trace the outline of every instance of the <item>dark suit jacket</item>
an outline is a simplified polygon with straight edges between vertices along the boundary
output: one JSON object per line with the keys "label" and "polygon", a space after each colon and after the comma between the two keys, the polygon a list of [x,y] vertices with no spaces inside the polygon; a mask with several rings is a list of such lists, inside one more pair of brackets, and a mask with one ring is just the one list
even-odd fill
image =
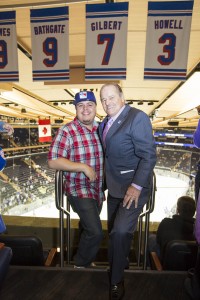
{"label": "dark suit jacket", "polygon": [[[132,182],[143,187],[149,187],[151,180],[153,171],[156,161],[156,151],[152,128],[149,118],[144,112],[135,108],[131,108],[127,104],[122,112],[114,122],[108,132],[106,137],[105,160],[106,182],[109,193],[114,197],[123,198],[128,187]],[[108,118],[105,118],[99,127],[100,138],[102,139],[103,128],[104,128]]]}

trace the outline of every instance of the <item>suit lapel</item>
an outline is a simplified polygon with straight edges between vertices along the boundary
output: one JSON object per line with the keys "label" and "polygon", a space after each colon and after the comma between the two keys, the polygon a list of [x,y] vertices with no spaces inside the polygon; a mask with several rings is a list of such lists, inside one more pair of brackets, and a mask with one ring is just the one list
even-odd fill
{"label": "suit lapel", "polygon": [[110,128],[106,136],[106,149],[109,145],[109,141],[114,133],[118,130],[126,119],[127,116],[129,111],[130,111],[130,106],[128,105],[126,105],[124,109],[118,117],[114,122]]}

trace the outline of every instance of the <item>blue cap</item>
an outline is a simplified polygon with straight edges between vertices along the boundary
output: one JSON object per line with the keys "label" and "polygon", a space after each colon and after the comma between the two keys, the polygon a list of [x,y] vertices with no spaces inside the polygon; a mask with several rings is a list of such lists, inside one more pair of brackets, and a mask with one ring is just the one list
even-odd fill
{"label": "blue cap", "polygon": [[83,92],[76,93],[74,102],[72,103],[75,105],[76,105],[80,102],[85,101],[91,101],[95,103],[96,105],[96,99],[94,93],[91,91],[81,91]]}

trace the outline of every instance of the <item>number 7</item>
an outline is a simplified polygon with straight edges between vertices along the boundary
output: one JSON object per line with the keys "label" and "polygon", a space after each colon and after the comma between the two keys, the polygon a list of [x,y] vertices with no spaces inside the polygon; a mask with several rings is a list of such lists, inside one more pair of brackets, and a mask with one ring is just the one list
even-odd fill
{"label": "number 7", "polygon": [[111,55],[114,42],[115,38],[115,34],[99,34],[97,38],[97,43],[100,44],[104,44],[104,42],[108,42],[107,43],[104,54],[103,59],[101,64],[104,65],[108,65],[109,63],[109,62]]}

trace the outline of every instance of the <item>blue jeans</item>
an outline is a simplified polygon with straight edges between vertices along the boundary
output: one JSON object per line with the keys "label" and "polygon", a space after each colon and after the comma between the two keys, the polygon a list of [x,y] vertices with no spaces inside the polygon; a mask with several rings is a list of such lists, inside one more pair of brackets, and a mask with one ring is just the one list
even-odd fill
{"label": "blue jeans", "polygon": [[99,206],[97,201],[93,199],[89,198],[80,198],[72,196],[68,196],[69,202],[72,208],[78,215],[80,219],[81,229],[82,229],[77,252],[74,258],[75,264],[77,266],[82,266],[86,267],[90,265],[95,259],[97,253],[99,249],[103,236],[102,226],[99,214],[100,214],[102,206],[103,205]]}

